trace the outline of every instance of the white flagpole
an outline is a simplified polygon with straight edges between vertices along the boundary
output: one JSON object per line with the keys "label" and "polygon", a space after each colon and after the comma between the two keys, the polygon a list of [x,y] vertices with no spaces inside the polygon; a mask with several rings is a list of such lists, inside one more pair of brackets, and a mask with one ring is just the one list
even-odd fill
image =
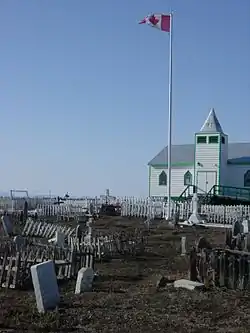
{"label": "white flagpole", "polygon": [[168,165],[167,184],[168,204],[168,214],[167,218],[171,220],[171,177],[172,151],[172,47],[173,27],[173,15],[171,12],[170,17],[170,28],[169,49],[169,93],[168,114],[168,159],[167,163]]}

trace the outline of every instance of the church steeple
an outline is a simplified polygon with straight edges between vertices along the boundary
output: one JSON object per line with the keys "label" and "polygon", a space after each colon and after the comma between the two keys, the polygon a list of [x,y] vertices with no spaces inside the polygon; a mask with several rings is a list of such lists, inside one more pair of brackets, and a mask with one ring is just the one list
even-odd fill
{"label": "church steeple", "polygon": [[199,132],[195,134],[195,163],[194,161],[195,169],[194,167],[195,175],[195,183],[198,189],[200,189],[200,193],[208,192],[214,185],[222,185],[226,184],[227,179],[227,175],[228,145],[228,137],[224,133],[217,117],[214,109],[211,109],[207,118]]}
{"label": "church steeple", "polygon": [[212,108],[210,111],[208,116],[201,129],[200,128],[200,132],[209,133],[219,133],[223,134],[223,131],[221,126],[217,117],[214,109]]}

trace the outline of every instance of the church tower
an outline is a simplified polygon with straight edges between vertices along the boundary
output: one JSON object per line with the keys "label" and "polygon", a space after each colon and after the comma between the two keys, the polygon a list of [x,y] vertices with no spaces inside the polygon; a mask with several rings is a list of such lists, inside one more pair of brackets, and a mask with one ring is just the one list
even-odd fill
{"label": "church tower", "polygon": [[209,114],[207,118],[200,131],[195,134],[195,155],[194,168],[195,184],[197,187],[197,192],[203,194],[211,189],[215,185],[222,185],[226,184],[227,171],[228,149],[228,136],[224,133],[216,115],[214,109],[211,109]]}

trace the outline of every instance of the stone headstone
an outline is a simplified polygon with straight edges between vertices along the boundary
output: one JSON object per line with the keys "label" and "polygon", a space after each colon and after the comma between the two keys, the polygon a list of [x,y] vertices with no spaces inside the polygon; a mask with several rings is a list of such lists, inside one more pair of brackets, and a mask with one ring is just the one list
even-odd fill
{"label": "stone headstone", "polygon": [[44,313],[48,310],[52,310],[56,308],[60,302],[60,298],[57,281],[54,264],[55,263],[52,260],[31,266],[31,275],[35,293],[37,308],[39,313]]}
{"label": "stone headstone", "polygon": [[85,292],[93,290],[92,289],[92,285],[94,277],[94,272],[92,268],[86,268],[84,267],[79,270],[77,278],[75,290],[75,294],[80,294],[81,292]]}
{"label": "stone headstone", "polygon": [[24,245],[25,245],[26,241],[27,240],[20,235],[18,235],[14,237],[14,243],[16,243],[17,249],[19,252]]}
{"label": "stone headstone", "polygon": [[3,229],[6,235],[7,236],[11,235],[13,232],[13,226],[12,221],[11,221],[9,216],[8,215],[4,215],[3,217],[2,215],[1,221],[2,219],[2,223]]}

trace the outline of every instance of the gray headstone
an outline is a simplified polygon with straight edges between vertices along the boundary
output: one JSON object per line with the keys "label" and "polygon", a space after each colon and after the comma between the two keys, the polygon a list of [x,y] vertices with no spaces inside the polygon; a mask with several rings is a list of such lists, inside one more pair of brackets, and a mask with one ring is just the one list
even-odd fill
{"label": "gray headstone", "polygon": [[8,215],[4,215],[3,217],[2,215],[1,221],[2,219],[2,223],[3,229],[6,235],[8,236],[13,233],[13,225],[11,221],[9,216]]}
{"label": "gray headstone", "polygon": [[76,283],[75,294],[79,294],[82,292],[92,291],[92,285],[94,277],[94,272],[92,268],[86,268],[84,267],[79,270]]}
{"label": "gray headstone", "polygon": [[54,262],[52,260],[31,266],[31,275],[35,293],[37,308],[40,313],[44,313],[48,310],[52,310],[56,308],[60,301],[60,297],[59,292],[55,271]]}

